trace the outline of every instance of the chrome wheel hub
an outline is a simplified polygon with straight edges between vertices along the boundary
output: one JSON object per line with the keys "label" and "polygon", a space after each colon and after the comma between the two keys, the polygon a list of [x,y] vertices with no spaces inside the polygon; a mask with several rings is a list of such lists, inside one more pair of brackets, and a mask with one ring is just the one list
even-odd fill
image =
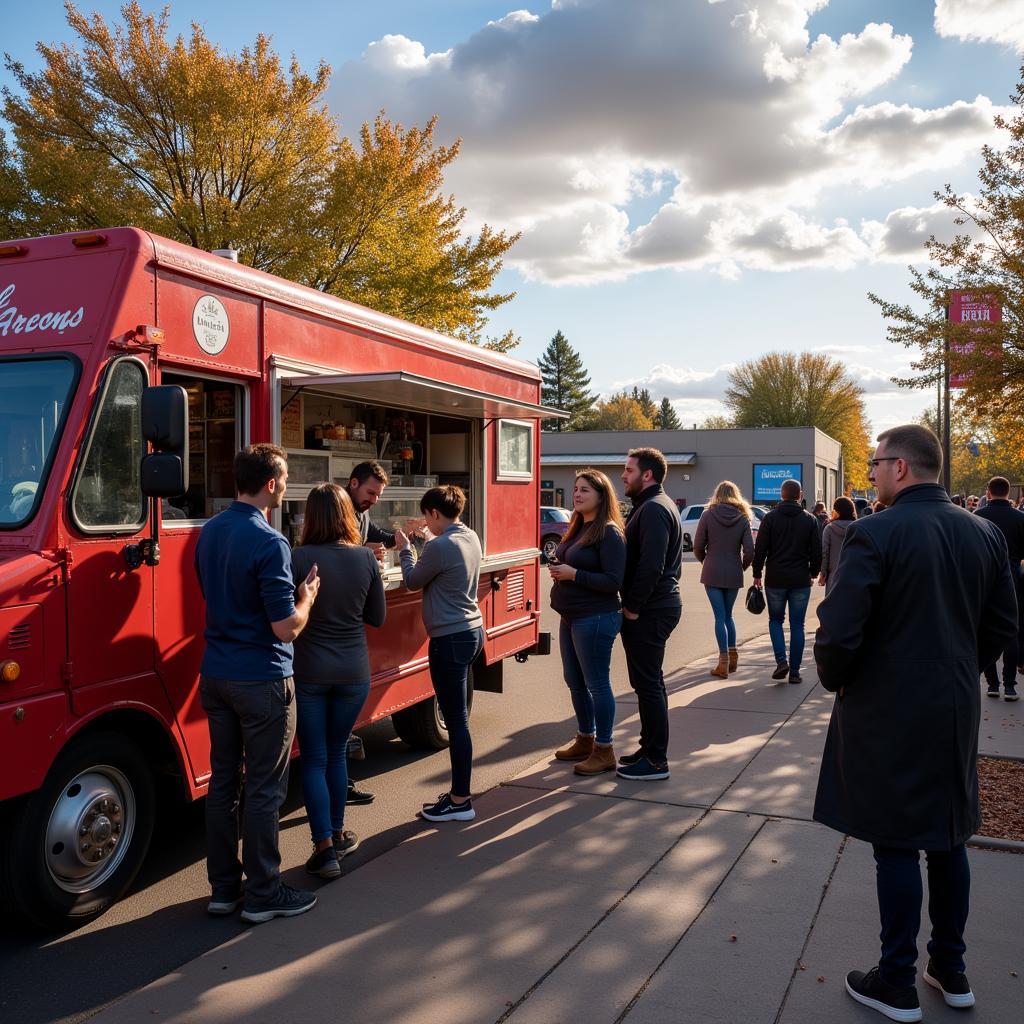
{"label": "chrome wheel hub", "polygon": [[46,866],[55,883],[67,892],[82,893],[98,887],[116,870],[129,846],[135,820],[135,802],[132,787],[122,772],[112,766],[95,766],[77,776],[66,785],[52,809],[46,832]]}

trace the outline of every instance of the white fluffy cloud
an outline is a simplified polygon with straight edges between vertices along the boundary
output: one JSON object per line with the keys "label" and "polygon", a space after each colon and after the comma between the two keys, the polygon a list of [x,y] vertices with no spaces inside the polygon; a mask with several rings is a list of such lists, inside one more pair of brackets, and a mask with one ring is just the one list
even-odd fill
{"label": "white fluffy cloud", "polygon": [[[442,136],[464,138],[462,154],[448,173],[447,185],[470,212],[469,230],[484,222],[524,233],[508,260],[529,278],[561,284],[622,278],[648,269],[709,267],[730,276],[749,268],[785,270],[812,265],[844,268],[873,257],[873,245],[843,221],[820,223],[813,216],[814,203],[826,188],[888,185],[927,167],[931,171],[958,164],[995,138],[992,103],[984,96],[931,110],[882,102],[854,105],[899,74],[911,56],[913,41],[887,24],[869,24],[838,39],[808,36],[808,18],[828,0],[669,0],[642,4],[608,0],[556,0],[544,14],[515,10],[442,53],[428,54],[420,43],[399,35],[387,35],[337,72],[329,100],[349,128],[382,109],[405,124],[423,123],[440,111]],[[675,186],[663,199],[657,187],[669,182]],[[635,209],[648,211],[638,224]]]}
{"label": "white fluffy cloud", "polygon": [[936,0],[934,19],[937,34],[971,41],[996,42],[1013,47],[1019,52],[1024,53],[1024,5],[1017,0]]}
{"label": "white fluffy cloud", "polygon": [[[884,222],[873,220],[864,222],[861,231],[862,238],[871,249],[875,259],[883,260],[923,262],[926,258],[924,244],[933,234],[938,241],[950,242],[956,234],[972,234],[970,223],[958,226],[955,222],[958,213],[940,202],[927,207],[903,207],[889,213]],[[969,193],[963,197],[969,208],[974,199]]]}

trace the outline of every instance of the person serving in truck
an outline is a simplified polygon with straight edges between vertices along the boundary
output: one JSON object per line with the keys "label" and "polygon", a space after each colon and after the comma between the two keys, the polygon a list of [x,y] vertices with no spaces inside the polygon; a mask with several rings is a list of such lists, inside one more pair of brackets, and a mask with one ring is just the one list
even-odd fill
{"label": "person serving in truck", "polygon": [[[355,508],[362,544],[372,549],[379,560],[383,562],[383,553],[386,548],[394,548],[396,544],[395,533],[383,529],[371,521],[370,511],[382,496],[389,479],[386,471],[378,461],[365,461],[353,467],[348,484],[348,493]],[[411,533],[425,526],[425,519],[409,519],[407,525]]]}

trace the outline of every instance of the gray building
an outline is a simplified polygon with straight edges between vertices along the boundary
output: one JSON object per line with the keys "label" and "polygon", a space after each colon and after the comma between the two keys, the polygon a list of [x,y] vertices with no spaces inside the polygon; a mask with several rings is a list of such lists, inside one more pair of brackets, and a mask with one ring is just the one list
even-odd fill
{"label": "gray building", "polygon": [[621,473],[626,452],[633,447],[656,447],[664,453],[669,465],[665,491],[679,503],[703,503],[722,479],[733,480],[752,504],[768,504],[777,500],[781,482],[791,476],[801,481],[809,508],[819,499],[830,509],[833,499],[843,493],[842,445],[815,427],[804,428],[726,429],[699,429],[668,431],[605,431],[545,432],[541,434],[540,459],[543,504],[570,508],[575,471],[590,466],[608,474],[622,496]]}

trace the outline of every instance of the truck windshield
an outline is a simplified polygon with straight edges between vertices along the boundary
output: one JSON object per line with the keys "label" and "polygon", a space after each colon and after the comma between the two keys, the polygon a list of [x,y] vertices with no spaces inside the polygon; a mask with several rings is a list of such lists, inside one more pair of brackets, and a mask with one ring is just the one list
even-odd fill
{"label": "truck windshield", "polygon": [[33,517],[40,502],[48,471],[57,446],[78,373],[77,364],[67,356],[0,358],[0,529],[21,527]]}

